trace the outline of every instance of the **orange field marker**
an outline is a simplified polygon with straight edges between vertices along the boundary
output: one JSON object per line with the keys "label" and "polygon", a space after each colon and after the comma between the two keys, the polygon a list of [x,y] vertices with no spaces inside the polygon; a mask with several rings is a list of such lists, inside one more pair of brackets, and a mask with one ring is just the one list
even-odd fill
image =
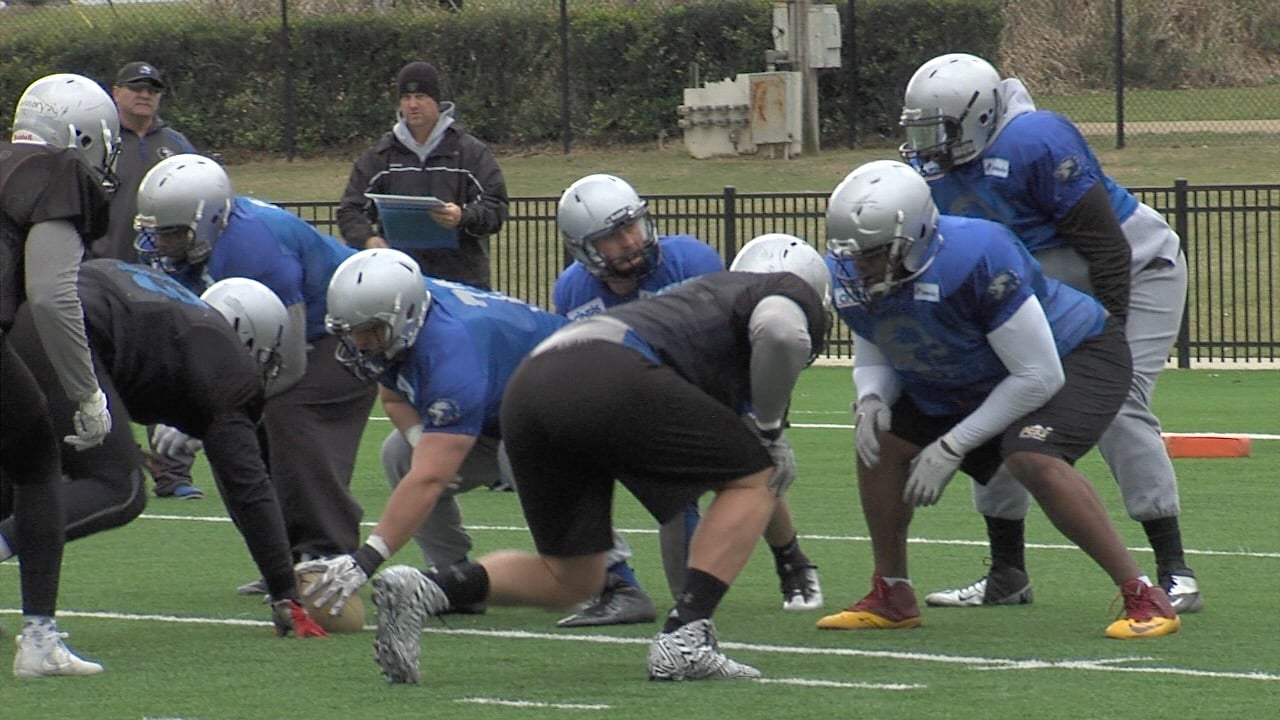
{"label": "orange field marker", "polygon": [[1250,457],[1251,439],[1245,435],[1163,433],[1162,435],[1168,454],[1171,458],[1229,458]]}

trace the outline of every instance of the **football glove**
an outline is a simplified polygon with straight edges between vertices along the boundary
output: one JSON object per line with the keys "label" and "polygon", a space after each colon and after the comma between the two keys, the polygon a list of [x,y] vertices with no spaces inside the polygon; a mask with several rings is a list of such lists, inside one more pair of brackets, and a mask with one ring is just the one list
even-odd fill
{"label": "football glove", "polygon": [[100,388],[79,403],[79,407],[73,417],[73,429],[76,434],[64,436],[64,441],[79,451],[85,450],[100,445],[112,429],[112,421],[106,397]]}
{"label": "football glove", "polygon": [[182,457],[191,455],[200,450],[203,446],[202,442],[170,426],[164,425],[156,425],[153,430],[151,440],[153,448],[157,454],[172,457]]}
{"label": "football glove", "polygon": [[287,599],[272,602],[272,614],[276,637],[287,637],[293,635],[300,639],[311,637],[328,637],[328,633],[311,617],[306,609],[297,601]]}
{"label": "football glove", "polygon": [[878,464],[880,457],[880,449],[877,433],[883,431],[888,431],[891,423],[891,409],[876,395],[868,395],[853,406],[855,425],[856,450],[858,456],[866,467],[873,468]]}
{"label": "football glove", "polygon": [[935,504],[940,498],[946,486],[959,468],[964,456],[952,450],[944,436],[927,445],[912,461],[903,497],[904,503],[914,506],[927,506]]}
{"label": "football glove", "polygon": [[368,575],[349,553],[331,557],[302,562],[295,566],[295,573],[314,573],[320,576],[302,592],[305,598],[313,598],[312,603],[318,606],[330,606],[329,612],[334,615],[338,615],[352,595],[368,581]]}
{"label": "football glove", "polygon": [[763,435],[759,437],[763,446],[769,454],[775,467],[774,472],[768,483],[768,487],[776,496],[781,497],[794,482],[797,476],[796,462],[792,446],[784,435],[780,435],[772,440]]}

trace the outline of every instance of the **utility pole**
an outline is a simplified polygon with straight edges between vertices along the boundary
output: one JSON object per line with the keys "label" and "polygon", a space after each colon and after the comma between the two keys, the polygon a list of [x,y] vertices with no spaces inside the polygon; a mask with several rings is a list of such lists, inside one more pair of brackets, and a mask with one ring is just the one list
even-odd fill
{"label": "utility pole", "polygon": [[801,73],[801,82],[803,102],[802,115],[802,152],[807,155],[816,156],[820,149],[819,124],[819,114],[817,70],[810,61],[810,38],[809,25],[811,4],[810,0],[790,0],[792,40],[792,66]]}

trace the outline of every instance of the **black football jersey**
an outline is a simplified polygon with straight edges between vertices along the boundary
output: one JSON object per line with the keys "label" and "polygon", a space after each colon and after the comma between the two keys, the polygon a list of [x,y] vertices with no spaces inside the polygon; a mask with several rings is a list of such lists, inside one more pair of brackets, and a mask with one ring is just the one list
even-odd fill
{"label": "black football jersey", "polygon": [[110,374],[133,419],[143,424],[164,423],[200,438],[214,418],[229,412],[247,410],[253,420],[260,416],[263,392],[257,365],[223,316],[173,279],[146,266],[110,259],[84,261],[80,269],[79,288],[91,347]]}
{"label": "black football jersey", "polygon": [[760,300],[773,295],[782,295],[797,302],[806,313],[815,356],[822,349],[828,322],[822,301],[811,287],[796,275],[789,273],[750,273],[722,271],[697,277],[659,295],[612,308],[604,313],[625,323],[658,354],[659,358],[687,380],[735,410],[744,409],[750,402],[750,357],[749,321]]}
{"label": "black football jersey", "polygon": [[25,258],[27,237],[32,226],[44,221],[64,220],[71,223],[83,239],[93,239],[106,231],[108,219],[108,199],[94,173],[77,150],[68,148],[53,148],[40,144],[0,142],[0,330],[11,328],[17,308],[25,299]]}

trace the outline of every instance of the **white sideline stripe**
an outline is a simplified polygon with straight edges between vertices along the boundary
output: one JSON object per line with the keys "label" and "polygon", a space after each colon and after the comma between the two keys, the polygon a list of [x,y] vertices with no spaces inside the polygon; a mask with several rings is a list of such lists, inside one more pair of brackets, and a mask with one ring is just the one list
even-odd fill
{"label": "white sideline stripe", "polygon": [[[1280,559],[1280,552],[1254,551],[1246,549],[1230,550],[1207,550],[1188,548],[1183,551],[1189,555],[1233,557],[1263,559]],[[189,521],[219,523],[230,523],[230,518],[223,516],[200,516],[160,515],[144,513],[138,519],[168,521]],[[981,540],[911,538],[908,542],[913,544],[988,547],[988,541]],[[870,542],[870,536],[802,534],[799,539],[805,540],[846,542]],[[468,531],[515,532],[529,532],[526,526],[467,525]],[[1079,552],[1078,546],[1066,544],[1027,543],[1026,547],[1031,549],[1056,550]],[[630,535],[657,534],[657,528],[618,528],[619,532]],[[1130,547],[1129,552],[1152,552],[1150,547]],[[361,522],[362,527],[372,528],[376,522]]]}
{"label": "white sideline stripe", "polygon": [[612,710],[613,706],[606,704],[582,704],[547,702],[474,697],[456,699],[452,702],[483,705],[493,705],[509,707],[570,710]]}
{"label": "white sideline stripe", "polygon": [[[868,658],[964,665],[979,671],[1010,670],[1058,669],[1174,675],[1269,682],[1280,682],[1280,674],[1257,671],[1218,671],[1175,667],[1123,666],[1119,664],[1153,661],[1148,655],[1123,658],[1045,660],[1040,659],[1020,660],[1009,658],[936,654],[917,652],[859,650],[855,648],[830,648],[722,642],[721,648],[774,654]],[[540,640],[621,645],[647,645],[652,639],[600,635],[558,634],[528,631],[467,629],[439,627],[423,628],[426,634],[486,637],[496,639]],[[168,615],[66,610],[59,609],[59,616],[112,620],[229,626],[272,627],[271,621],[226,618],[181,617]],[[816,683],[833,687],[862,687],[866,684],[804,679],[804,683]],[[917,689],[915,685],[876,685],[873,689]],[[20,608],[0,608],[0,615],[21,615]],[[784,679],[773,679],[772,682],[789,682]]]}

